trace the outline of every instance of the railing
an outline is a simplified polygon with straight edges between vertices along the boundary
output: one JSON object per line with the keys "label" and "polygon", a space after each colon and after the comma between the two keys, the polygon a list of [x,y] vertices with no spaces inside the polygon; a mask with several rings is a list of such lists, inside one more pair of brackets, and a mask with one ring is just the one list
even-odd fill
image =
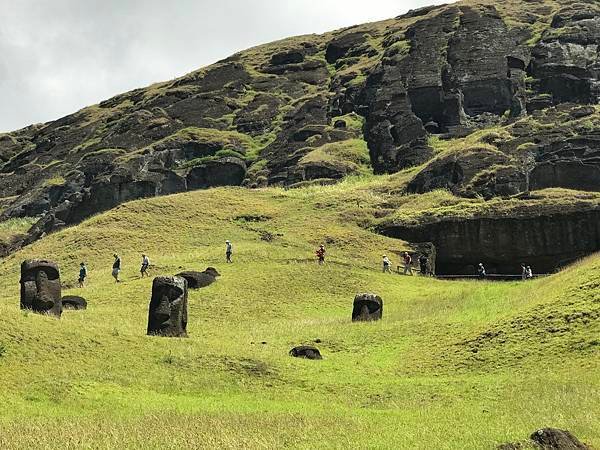
{"label": "railing", "polygon": [[[504,281],[523,280],[522,275],[500,274],[488,274],[484,277],[480,277],[479,275],[438,275],[434,276],[438,279],[447,280],[470,279],[474,279],[497,280]],[[551,274],[534,274],[531,278],[541,278],[549,276]]]}

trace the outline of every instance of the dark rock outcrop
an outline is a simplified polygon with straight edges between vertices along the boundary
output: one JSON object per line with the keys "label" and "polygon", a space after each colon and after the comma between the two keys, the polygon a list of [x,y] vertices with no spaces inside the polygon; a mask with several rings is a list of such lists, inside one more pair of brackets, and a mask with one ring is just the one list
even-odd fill
{"label": "dark rock outcrop", "polygon": [[149,306],[149,310],[147,334],[169,337],[187,337],[187,312],[188,288],[186,279],[179,277],[158,277],[153,280],[151,300]]}
{"label": "dark rock outcrop", "polygon": [[382,226],[380,231],[385,235],[413,242],[429,241],[434,243],[437,251],[436,260],[436,274],[475,275],[478,262],[483,262],[490,274],[520,274],[520,263],[525,261],[534,268],[536,273],[551,273],[564,266],[592,253],[600,250],[600,208],[576,208],[542,212],[538,215],[531,213],[515,214],[511,217],[494,217],[492,213],[486,216],[469,218],[449,217],[433,221],[424,220],[420,225],[414,226],[395,224]]}
{"label": "dark rock outcrop", "polygon": [[63,309],[79,310],[83,310],[87,309],[87,301],[83,297],[70,295],[62,297],[62,301]]}
{"label": "dark rock outcrop", "polygon": [[[226,185],[261,187],[269,185],[300,186],[307,182],[332,182],[355,172],[321,161],[306,163],[305,156],[328,144],[358,139],[368,142],[371,166],[377,174],[429,163],[412,181],[408,191],[419,193],[445,187],[458,195],[491,197],[513,195],[527,190],[527,174],[532,188],[557,187],[599,191],[598,123],[596,105],[600,99],[600,7],[592,2],[567,1],[559,6],[552,2],[517,0],[513,6],[456,3],[417,9],[387,22],[359,25],[319,36],[309,35],[253,48],[175,80],[121,94],[58,120],[0,135],[0,221],[16,217],[41,217],[23,244],[129,200]],[[437,158],[431,133],[446,138],[464,137],[481,128],[511,125],[514,139],[488,147],[480,155],[473,151]],[[518,163],[518,147],[530,143],[536,166],[525,175]],[[342,116],[352,113],[363,117],[362,130]],[[551,130],[567,114],[573,126]],[[556,107],[556,115],[548,117],[549,107]],[[559,109],[566,103],[573,104],[569,111]],[[534,117],[524,125],[518,118]]]}
{"label": "dark rock outcrop", "polygon": [[376,321],[382,319],[383,309],[383,300],[377,294],[357,294],[354,300],[352,315],[352,321]]}
{"label": "dark rock outcrop", "polygon": [[201,272],[195,271],[185,271],[178,274],[175,276],[186,279],[189,289],[197,289],[206,287],[214,283],[220,275],[215,268],[209,267],[205,271]]}
{"label": "dark rock outcrop", "polygon": [[289,353],[292,357],[309,359],[314,360],[321,360],[322,358],[320,351],[316,347],[310,346],[299,346],[291,349]]}
{"label": "dark rock outcrop", "polygon": [[21,276],[20,283],[21,287],[20,296],[20,307],[24,310],[30,310],[36,313],[51,315],[60,318],[62,313],[61,290],[61,286],[59,268],[57,264],[51,261],[45,260],[26,260],[21,265]]}

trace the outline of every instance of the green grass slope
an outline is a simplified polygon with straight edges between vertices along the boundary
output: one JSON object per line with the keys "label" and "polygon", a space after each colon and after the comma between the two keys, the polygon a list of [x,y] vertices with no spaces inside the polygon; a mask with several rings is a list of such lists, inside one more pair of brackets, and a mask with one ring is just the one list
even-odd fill
{"label": "green grass slope", "polygon": [[[592,257],[556,276],[527,283],[443,282],[425,278],[383,274],[379,265],[382,253],[394,255],[405,248],[402,242],[378,236],[359,226],[362,210],[381,205],[400,175],[371,182],[371,191],[360,182],[347,181],[335,186],[293,190],[218,189],[133,202],[45,238],[0,262],[1,315],[0,342],[0,399],[0,448],[367,448],[482,449],[525,438],[538,427],[553,426],[568,429],[587,443],[600,447],[600,271],[600,257]],[[223,276],[209,288],[190,292],[188,339],[145,337],[151,279],[138,279],[140,252],[152,257],[152,276],[215,266]],[[75,285],[79,261],[87,261],[90,274],[87,288],[63,292],[87,297],[90,309],[82,312],[66,311],[60,321],[19,311],[19,262],[32,257],[48,257],[60,263],[63,281]],[[362,291],[378,292],[385,300],[384,319],[377,323],[353,324],[350,320],[353,296]],[[296,360],[286,354],[295,345],[316,342],[325,358],[321,361]],[[123,283],[116,285],[110,275],[113,251],[123,256]],[[313,255],[316,245],[326,242],[330,256],[324,268],[316,265]],[[224,239],[234,241],[234,265],[224,265]],[[378,197],[377,183],[387,183],[386,193]]]}

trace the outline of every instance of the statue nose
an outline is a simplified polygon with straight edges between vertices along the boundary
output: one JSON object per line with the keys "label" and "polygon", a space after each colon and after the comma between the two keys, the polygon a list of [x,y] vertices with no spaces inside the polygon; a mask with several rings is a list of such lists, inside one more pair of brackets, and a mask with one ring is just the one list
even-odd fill
{"label": "statue nose", "polygon": [[47,284],[48,282],[48,278],[47,274],[43,271],[39,271],[36,275],[36,300],[38,304],[44,307],[49,308],[54,304],[52,297],[49,292]]}
{"label": "statue nose", "polygon": [[160,320],[165,321],[169,319],[171,314],[170,304],[169,300],[167,296],[163,296],[155,312],[157,316]]}

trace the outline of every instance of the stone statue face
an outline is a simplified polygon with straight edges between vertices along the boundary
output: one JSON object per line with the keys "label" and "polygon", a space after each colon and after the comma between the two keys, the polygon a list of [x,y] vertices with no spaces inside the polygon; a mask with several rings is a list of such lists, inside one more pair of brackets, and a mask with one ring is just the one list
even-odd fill
{"label": "stone statue face", "polygon": [[360,294],[355,297],[354,301],[352,317],[352,321],[370,321],[379,320],[382,318],[383,304],[381,297],[373,294]]}
{"label": "stone statue face", "polygon": [[26,260],[21,265],[21,309],[31,310],[38,313],[48,314],[60,317],[62,313],[61,291],[61,287],[58,264],[45,260]]}
{"label": "stone statue face", "polygon": [[174,337],[183,337],[187,336],[187,281],[181,277],[158,277],[153,280],[152,295],[149,307],[149,313],[147,334]]}

